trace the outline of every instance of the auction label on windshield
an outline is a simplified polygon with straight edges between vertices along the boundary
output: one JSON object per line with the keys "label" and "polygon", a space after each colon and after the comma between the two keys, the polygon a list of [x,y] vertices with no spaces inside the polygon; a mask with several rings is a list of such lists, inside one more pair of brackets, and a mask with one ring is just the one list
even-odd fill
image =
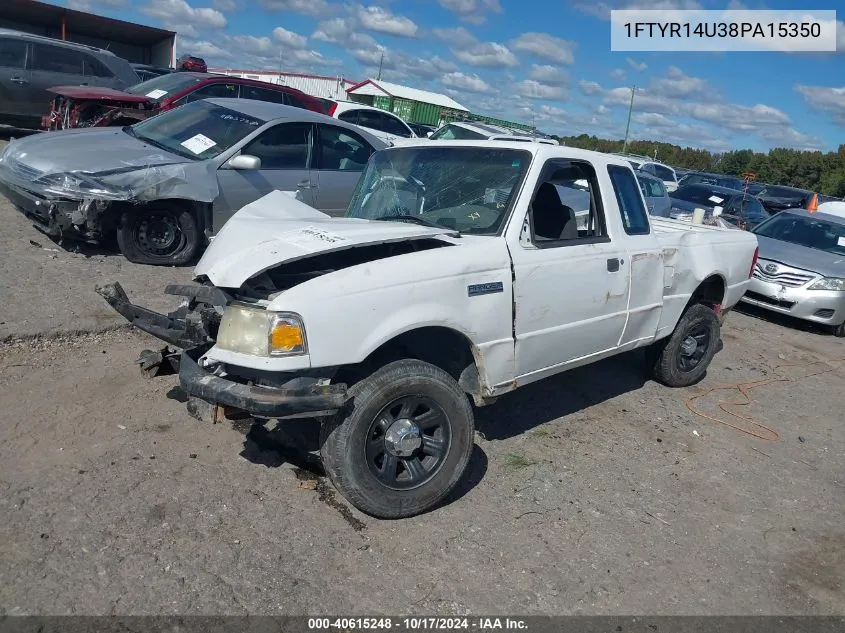
{"label": "auction label on windshield", "polygon": [[200,154],[216,145],[216,142],[202,134],[196,134],[196,135],[182,142],[181,145],[195,154]]}
{"label": "auction label on windshield", "polygon": [[156,89],[146,94],[145,96],[153,99],[157,99],[162,97],[166,95],[167,91],[159,89]]}
{"label": "auction label on windshield", "polygon": [[837,23],[835,10],[767,10],[670,10],[631,9],[611,11],[611,51],[728,51],[835,52],[837,48]]}

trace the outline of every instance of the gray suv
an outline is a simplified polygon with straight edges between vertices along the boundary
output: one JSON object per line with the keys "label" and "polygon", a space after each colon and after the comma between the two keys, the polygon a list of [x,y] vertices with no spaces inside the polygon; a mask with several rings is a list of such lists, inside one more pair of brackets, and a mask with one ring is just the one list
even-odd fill
{"label": "gray suv", "polygon": [[42,115],[47,114],[53,95],[46,91],[52,87],[64,85],[87,85],[112,88],[120,90],[139,82],[138,77],[127,61],[105,50],[89,46],[0,28],[0,123],[36,128],[40,126]]}

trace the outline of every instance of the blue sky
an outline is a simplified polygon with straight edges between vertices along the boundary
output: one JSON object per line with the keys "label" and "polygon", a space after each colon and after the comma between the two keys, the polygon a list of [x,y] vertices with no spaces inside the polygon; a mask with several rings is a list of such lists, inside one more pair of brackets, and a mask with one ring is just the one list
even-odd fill
{"label": "blue sky", "polygon": [[655,9],[797,8],[836,9],[840,1],[766,0],[765,4],[752,0],[378,0],[83,0],[65,0],[68,6],[178,31],[177,52],[201,55],[211,65],[235,68],[298,71],[362,80],[375,74],[383,55],[383,79],[448,94],[472,111],[535,124],[543,131],[559,134],[587,133],[610,138],[623,137],[631,85],[638,85],[630,136],[718,150],[745,148],[764,150],[777,146],[835,150],[845,139],[845,9],[838,16],[838,53],[728,52],[627,53],[610,51],[609,9],[630,8]]}

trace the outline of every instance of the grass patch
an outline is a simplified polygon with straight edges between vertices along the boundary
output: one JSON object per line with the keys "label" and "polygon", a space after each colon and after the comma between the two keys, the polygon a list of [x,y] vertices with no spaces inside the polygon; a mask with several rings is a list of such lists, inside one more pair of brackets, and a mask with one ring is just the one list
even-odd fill
{"label": "grass patch", "polygon": [[520,454],[514,453],[507,453],[505,460],[505,466],[510,469],[517,470],[525,468],[533,465],[537,463]]}
{"label": "grass patch", "polygon": [[545,437],[550,436],[551,432],[547,427],[541,426],[532,431],[531,435],[535,437]]}

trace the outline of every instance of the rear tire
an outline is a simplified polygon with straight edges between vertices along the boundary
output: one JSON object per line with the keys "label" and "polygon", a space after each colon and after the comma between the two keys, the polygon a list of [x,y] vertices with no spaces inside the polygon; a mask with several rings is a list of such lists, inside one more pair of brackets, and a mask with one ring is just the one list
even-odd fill
{"label": "rear tire", "polygon": [[720,337],[720,328],[719,319],[711,308],[701,304],[696,304],[689,307],[683,314],[671,336],[652,345],[647,351],[647,357],[654,379],[663,384],[672,387],[684,387],[692,385],[701,380],[718,348]]}
{"label": "rear tire", "polygon": [[473,446],[474,422],[473,411],[466,395],[451,376],[436,366],[417,360],[400,360],[384,366],[350,388],[351,403],[349,408],[324,422],[321,432],[321,456],[324,468],[335,487],[358,509],[375,517],[389,519],[404,518],[419,514],[437,505],[458,483],[467,466]]}
{"label": "rear tire", "polygon": [[121,216],[118,224],[116,237],[120,251],[130,262],[142,264],[182,266],[190,262],[196,255],[201,243],[201,235],[195,215],[185,208],[172,204],[153,204],[128,208]]}
{"label": "rear tire", "polygon": [[831,327],[831,332],[833,336],[841,338],[845,338],[845,322],[841,323],[843,324],[838,324],[840,325]]}

